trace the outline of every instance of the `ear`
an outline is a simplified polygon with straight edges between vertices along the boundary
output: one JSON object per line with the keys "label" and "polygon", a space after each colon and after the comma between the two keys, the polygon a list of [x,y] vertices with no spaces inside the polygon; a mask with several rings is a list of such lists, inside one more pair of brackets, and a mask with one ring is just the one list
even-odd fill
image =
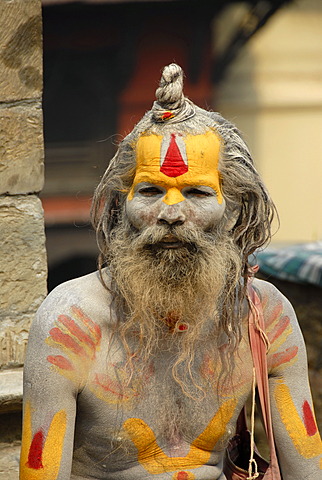
{"label": "ear", "polygon": [[241,205],[236,203],[235,204],[229,203],[227,201],[227,205],[225,213],[225,225],[224,227],[226,231],[232,231],[235,226],[237,222],[241,212]]}

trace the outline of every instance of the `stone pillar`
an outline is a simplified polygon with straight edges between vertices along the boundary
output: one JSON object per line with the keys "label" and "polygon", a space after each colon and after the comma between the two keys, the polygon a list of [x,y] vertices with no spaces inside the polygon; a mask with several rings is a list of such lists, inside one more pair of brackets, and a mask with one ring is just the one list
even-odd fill
{"label": "stone pillar", "polygon": [[22,368],[30,323],[46,292],[46,261],[43,210],[38,195],[43,186],[43,143],[41,97],[42,91],[42,33],[41,0],[1,0],[0,5],[0,292],[0,412],[14,409],[14,405],[21,404],[22,382]]}

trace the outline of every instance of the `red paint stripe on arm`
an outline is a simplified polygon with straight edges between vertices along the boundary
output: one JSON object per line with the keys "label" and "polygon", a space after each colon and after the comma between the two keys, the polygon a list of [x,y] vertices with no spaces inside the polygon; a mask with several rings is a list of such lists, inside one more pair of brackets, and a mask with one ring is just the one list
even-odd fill
{"label": "red paint stripe on arm", "polygon": [[38,470],[43,468],[42,459],[43,445],[44,437],[43,433],[40,429],[38,432],[36,432],[34,436],[29,450],[27,466],[30,468]]}
{"label": "red paint stripe on arm", "polygon": [[283,317],[282,317],[273,330],[268,336],[270,343],[273,344],[277,338],[279,338],[287,328],[290,324],[290,320],[289,317],[285,316]]}
{"label": "red paint stripe on arm", "polygon": [[48,357],[47,355],[47,361],[60,368],[66,370],[74,370],[74,368],[72,364],[69,360],[64,357],[60,355],[56,355],[56,356],[49,355]]}
{"label": "red paint stripe on arm", "polygon": [[270,369],[275,368],[285,363],[289,362],[296,356],[298,351],[298,347],[297,346],[293,346],[286,349],[285,351],[274,354],[273,354],[271,358],[268,358],[268,368]]}
{"label": "red paint stripe on arm", "polygon": [[302,408],[305,426],[308,436],[312,436],[316,434],[317,432],[317,426],[315,420],[314,415],[310,406],[308,402],[306,400],[303,404]]}
{"label": "red paint stripe on arm", "polygon": [[92,339],[76,324],[74,320],[73,320],[69,317],[65,315],[61,315],[58,317],[58,321],[64,325],[70,332],[73,335],[79,340],[84,343],[92,349],[95,354],[95,345]]}
{"label": "red paint stripe on arm", "polygon": [[[282,314],[283,312],[283,306],[281,303],[275,306],[266,322],[266,327],[268,327],[274,323]],[[267,304],[267,298],[265,298],[265,307]]]}
{"label": "red paint stripe on arm", "polygon": [[50,330],[50,334],[53,340],[69,349],[75,353],[79,355],[87,357],[88,356],[85,350],[74,340],[67,334],[63,333],[58,327],[55,327]]}
{"label": "red paint stripe on arm", "polygon": [[98,344],[101,338],[101,330],[99,326],[88,317],[86,316],[82,310],[75,305],[72,308],[73,313],[83,322],[94,336],[95,340],[95,343]]}

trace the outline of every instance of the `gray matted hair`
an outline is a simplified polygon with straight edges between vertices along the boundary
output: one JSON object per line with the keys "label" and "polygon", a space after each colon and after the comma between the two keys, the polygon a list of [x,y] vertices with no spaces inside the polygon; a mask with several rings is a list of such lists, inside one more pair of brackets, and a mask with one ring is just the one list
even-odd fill
{"label": "gray matted hair", "polygon": [[107,262],[111,235],[122,214],[127,194],[131,188],[134,179],[136,164],[135,151],[137,139],[143,134],[152,134],[163,135],[167,133],[200,134],[212,130],[221,138],[221,144],[219,164],[222,192],[227,204],[225,215],[227,221],[231,226],[231,235],[240,252],[242,263],[242,276],[245,280],[240,282],[231,304],[240,306],[244,298],[248,278],[252,273],[249,262],[249,257],[257,249],[267,244],[271,237],[271,226],[276,210],[263,182],[255,168],[248,148],[237,128],[218,113],[207,111],[196,106],[183,94],[183,71],[177,64],[171,64],[163,69],[160,85],[156,92],[156,99],[151,110],[146,113],[129,135],[127,135],[119,145],[117,153],[111,161],[94,194],[92,209],[92,222],[95,230],[100,251],[99,262],[100,271]]}

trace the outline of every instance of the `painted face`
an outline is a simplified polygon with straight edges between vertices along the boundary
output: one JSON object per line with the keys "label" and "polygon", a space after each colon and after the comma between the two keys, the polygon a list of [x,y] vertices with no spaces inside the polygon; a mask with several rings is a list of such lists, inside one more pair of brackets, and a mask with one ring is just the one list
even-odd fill
{"label": "painted face", "polygon": [[181,224],[194,225],[206,230],[218,223],[224,214],[225,208],[225,201],[222,195],[218,167],[220,140],[211,130],[205,134],[182,136],[178,134],[170,134],[165,136],[153,135],[142,135],[137,142],[136,149],[137,168],[132,187],[128,195],[126,206],[126,212],[131,223],[139,230],[155,224]]}

